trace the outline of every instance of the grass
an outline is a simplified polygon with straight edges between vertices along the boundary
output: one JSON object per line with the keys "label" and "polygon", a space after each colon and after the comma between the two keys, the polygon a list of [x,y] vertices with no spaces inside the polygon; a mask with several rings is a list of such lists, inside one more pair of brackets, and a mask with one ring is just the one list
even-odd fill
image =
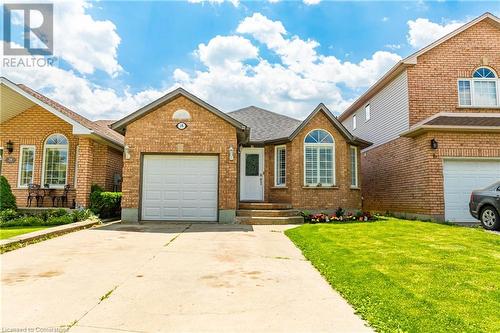
{"label": "grass", "polygon": [[285,232],[326,279],[355,309],[372,327],[381,332],[500,332],[500,250],[500,236],[479,229],[389,218],[383,221],[370,223],[328,224],[304,225]]}
{"label": "grass", "polygon": [[36,231],[42,230],[48,228],[48,226],[39,226],[35,227],[6,227],[0,228],[0,239],[5,239],[31,232]]}

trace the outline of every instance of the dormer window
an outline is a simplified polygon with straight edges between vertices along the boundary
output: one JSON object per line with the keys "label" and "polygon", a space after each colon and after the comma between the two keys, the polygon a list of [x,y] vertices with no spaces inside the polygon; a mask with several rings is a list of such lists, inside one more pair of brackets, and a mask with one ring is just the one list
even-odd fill
{"label": "dormer window", "polygon": [[482,107],[498,107],[500,104],[498,88],[500,84],[496,74],[493,70],[487,67],[480,67],[474,71],[471,79],[458,79],[458,86],[459,106]]}

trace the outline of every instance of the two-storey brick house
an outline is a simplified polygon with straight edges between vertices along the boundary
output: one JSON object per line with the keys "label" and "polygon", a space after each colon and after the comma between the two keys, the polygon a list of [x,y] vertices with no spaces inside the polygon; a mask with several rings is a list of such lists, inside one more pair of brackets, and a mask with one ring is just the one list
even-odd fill
{"label": "two-storey brick house", "polygon": [[363,205],[366,209],[460,222],[474,221],[467,210],[470,193],[473,189],[484,187],[500,178],[500,19],[490,13],[486,13],[399,62],[345,111],[339,118],[346,128],[356,135],[375,144],[362,152]]}

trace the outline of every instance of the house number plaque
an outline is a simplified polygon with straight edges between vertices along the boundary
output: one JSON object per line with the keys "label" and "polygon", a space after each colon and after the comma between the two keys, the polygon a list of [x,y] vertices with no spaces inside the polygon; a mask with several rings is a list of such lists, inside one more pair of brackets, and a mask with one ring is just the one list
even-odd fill
{"label": "house number plaque", "polygon": [[187,124],[183,122],[179,122],[176,126],[179,130],[185,130],[183,129],[187,128]]}

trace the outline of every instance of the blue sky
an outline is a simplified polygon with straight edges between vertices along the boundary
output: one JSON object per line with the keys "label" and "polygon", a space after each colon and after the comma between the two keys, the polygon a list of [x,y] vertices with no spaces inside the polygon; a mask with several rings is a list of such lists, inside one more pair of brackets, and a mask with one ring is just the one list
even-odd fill
{"label": "blue sky", "polygon": [[487,11],[500,15],[499,2],[394,2],[341,2],[323,1],[312,6],[299,1],[261,2],[193,1],[197,2],[163,1],[148,2],[118,1],[55,3],[55,36],[56,54],[60,60],[57,68],[37,70],[3,69],[6,75],[16,82],[28,84],[90,118],[117,118],[131,112],[176,86],[181,85],[225,112],[252,104],[299,118],[305,117],[319,102],[323,102],[336,112],[340,112],[395,63],[435,39]]}

